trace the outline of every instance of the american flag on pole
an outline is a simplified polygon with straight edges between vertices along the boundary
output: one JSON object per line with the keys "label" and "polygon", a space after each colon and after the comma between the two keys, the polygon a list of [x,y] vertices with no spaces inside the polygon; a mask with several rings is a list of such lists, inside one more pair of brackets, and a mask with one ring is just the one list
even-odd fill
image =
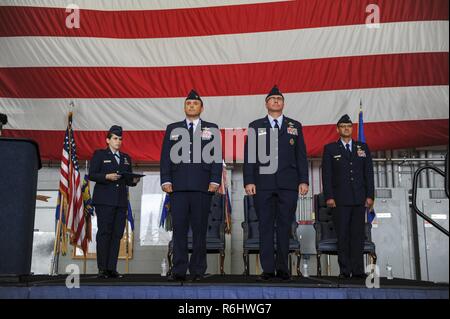
{"label": "american flag on pole", "polygon": [[92,200],[90,190],[90,182],[87,175],[84,175],[83,181],[81,189],[83,201],[84,211],[84,221],[85,225],[84,227],[85,231],[84,236],[81,240],[81,248],[86,256],[88,250],[88,244],[92,239],[92,221],[91,219],[94,214],[95,209],[92,204]]}
{"label": "american flag on pole", "polygon": [[221,184],[218,190],[220,194],[224,195],[224,201],[225,233],[227,234],[231,234],[231,228],[232,224],[231,217],[232,211],[231,202],[228,185],[228,180],[226,166],[225,162],[223,162],[222,179]]}
{"label": "american flag on pole", "polygon": [[[365,133],[364,128],[363,109],[362,105],[362,101],[360,101],[360,109],[358,117],[358,141],[365,143],[366,143]],[[374,208],[370,209],[366,207],[366,211],[367,221],[368,223],[372,224],[373,220],[375,219],[376,215]]]}
{"label": "american flag on pole", "polygon": [[302,122],[309,156],[320,156],[323,145],[335,140],[335,123],[343,113],[354,114],[361,98],[371,107],[365,108],[365,132],[373,151],[448,144],[449,114],[449,0],[201,0],[76,0],[2,0],[0,4],[0,112],[8,114],[9,124],[4,132],[6,136],[34,138],[39,144],[43,159],[59,159],[60,153],[58,146],[64,135],[64,120],[68,110],[68,101],[73,100],[77,103],[76,134],[80,159],[89,159],[95,149],[104,147],[105,130],[113,124],[119,124],[124,128],[125,150],[134,160],[158,162],[166,124],[184,119],[183,101],[190,89],[195,88],[205,101],[204,119],[219,124],[220,129],[246,128],[251,121],[266,114],[264,98],[273,85],[277,84],[286,97],[285,115]]}
{"label": "american flag on pole", "polygon": [[61,175],[60,184],[60,191],[65,200],[67,209],[66,214],[66,225],[67,229],[71,234],[71,243],[81,248],[86,252],[87,248],[85,221],[85,216],[82,192],[82,179],[80,174],[75,142],[74,133],[72,127],[72,112],[70,112],[68,116],[68,124],[65,134],[62,154],[61,167],[60,171]]}

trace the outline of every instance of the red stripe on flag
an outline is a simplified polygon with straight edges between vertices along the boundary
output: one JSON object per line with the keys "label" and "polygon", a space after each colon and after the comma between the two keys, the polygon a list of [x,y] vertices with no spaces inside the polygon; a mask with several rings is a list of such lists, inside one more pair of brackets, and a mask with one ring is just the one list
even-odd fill
{"label": "red stripe on flag", "polygon": [[[403,121],[395,122],[365,123],[365,133],[371,150],[400,149],[421,146],[446,145],[449,141],[448,133],[449,127],[448,119],[440,120]],[[124,131],[123,151],[131,156],[134,161],[141,161],[159,162],[164,131]],[[46,160],[60,159],[60,148],[64,135],[64,131],[47,131],[11,130],[4,130],[4,136],[26,138],[31,138],[38,142],[42,158]],[[335,125],[322,125],[320,126],[304,126],[304,135],[307,146],[308,156],[321,156],[324,144],[337,140]],[[95,149],[106,147],[105,142],[106,131],[78,131],[74,133],[77,141],[77,154],[80,159],[90,159]],[[237,158],[241,158],[243,150],[238,150]],[[355,139],[357,133],[355,128]]]}
{"label": "red stripe on flag", "polygon": [[449,85],[449,52],[432,53],[399,54],[347,57],[245,64],[147,68],[101,67],[9,68],[0,68],[0,97],[17,98],[150,98],[183,97],[194,86],[204,96],[217,96],[266,94],[268,89],[275,83],[281,87],[284,93],[371,88],[416,86]]}
{"label": "red stripe on flag", "polygon": [[114,11],[80,10],[80,29],[70,29],[64,24],[68,15],[63,8],[0,6],[0,37],[9,36],[48,36],[81,37],[135,38],[185,37],[256,32],[364,24],[367,17],[366,8],[369,4],[377,4],[380,8],[382,23],[409,21],[449,20],[449,0],[371,0],[300,0],[287,2],[181,9],[134,11]]}

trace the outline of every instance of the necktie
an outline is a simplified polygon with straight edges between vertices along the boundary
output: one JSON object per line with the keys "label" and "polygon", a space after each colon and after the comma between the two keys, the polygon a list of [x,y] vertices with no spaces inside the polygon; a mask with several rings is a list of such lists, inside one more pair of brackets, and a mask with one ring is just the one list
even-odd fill
{"label": "necktie", "polygon": [[279,130],[279,126],[278,121],[277,119],[274,119],[274,124],[275,122],[274,128]]}
{"label": "necktie", "polygon": [[116,153],[114,153],[114,156],[118,164],[120,164],[120,155]]}
{"label": "necktie", "polygon": [[190,161],[192,164],[193,160],[193,137],[194,131],[193,122],[190,122],[189,125],[190,144]]}
{"label": "necktie", "polygon": [[189,125],[189,133],[191,141],[192,143],[193,135],[193,122],[190,122]]}
{"label": "necktie", "polygon": [[346,149],[349,154],[351,154],[350,144],[346,144]]}

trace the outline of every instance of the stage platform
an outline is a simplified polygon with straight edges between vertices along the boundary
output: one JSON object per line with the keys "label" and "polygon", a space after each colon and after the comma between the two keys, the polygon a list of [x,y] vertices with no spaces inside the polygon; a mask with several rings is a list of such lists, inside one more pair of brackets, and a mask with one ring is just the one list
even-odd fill
{"label": "stage platform", "polygon": [[15,278],[0,278],[0,299],[449,299],[449,284],[439,284],[428,282],[399,279],[388,280],[381,277],[379,288],[367,288],[363,279],[350,279],[344,280],[334,277],[293,277],[293,281],[287,282],[276,280],[268,282],[258,282],[256,276],[226,275],[222,276],[216,275],[209,276],[198,282],[170,282],[164,277],[157,275],[131,274],[119,279],[99,279],[94,275],[82,275],[80,279],[80,288],[74,288],[70,289],[65,286],[67,275],[51,276],[38,275]]}

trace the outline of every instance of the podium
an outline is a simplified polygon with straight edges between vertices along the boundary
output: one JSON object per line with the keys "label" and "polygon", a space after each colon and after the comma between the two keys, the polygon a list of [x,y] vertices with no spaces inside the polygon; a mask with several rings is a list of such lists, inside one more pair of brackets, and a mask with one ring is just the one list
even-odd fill
{"label": "podium", "polygon": [[31,266],[36,198],[38,171],[42,166],[40,157],[38,144],[32,140],[24,139],[4,138],[0,137],[0,276],[13,276],[26,275],[30,274]]}

